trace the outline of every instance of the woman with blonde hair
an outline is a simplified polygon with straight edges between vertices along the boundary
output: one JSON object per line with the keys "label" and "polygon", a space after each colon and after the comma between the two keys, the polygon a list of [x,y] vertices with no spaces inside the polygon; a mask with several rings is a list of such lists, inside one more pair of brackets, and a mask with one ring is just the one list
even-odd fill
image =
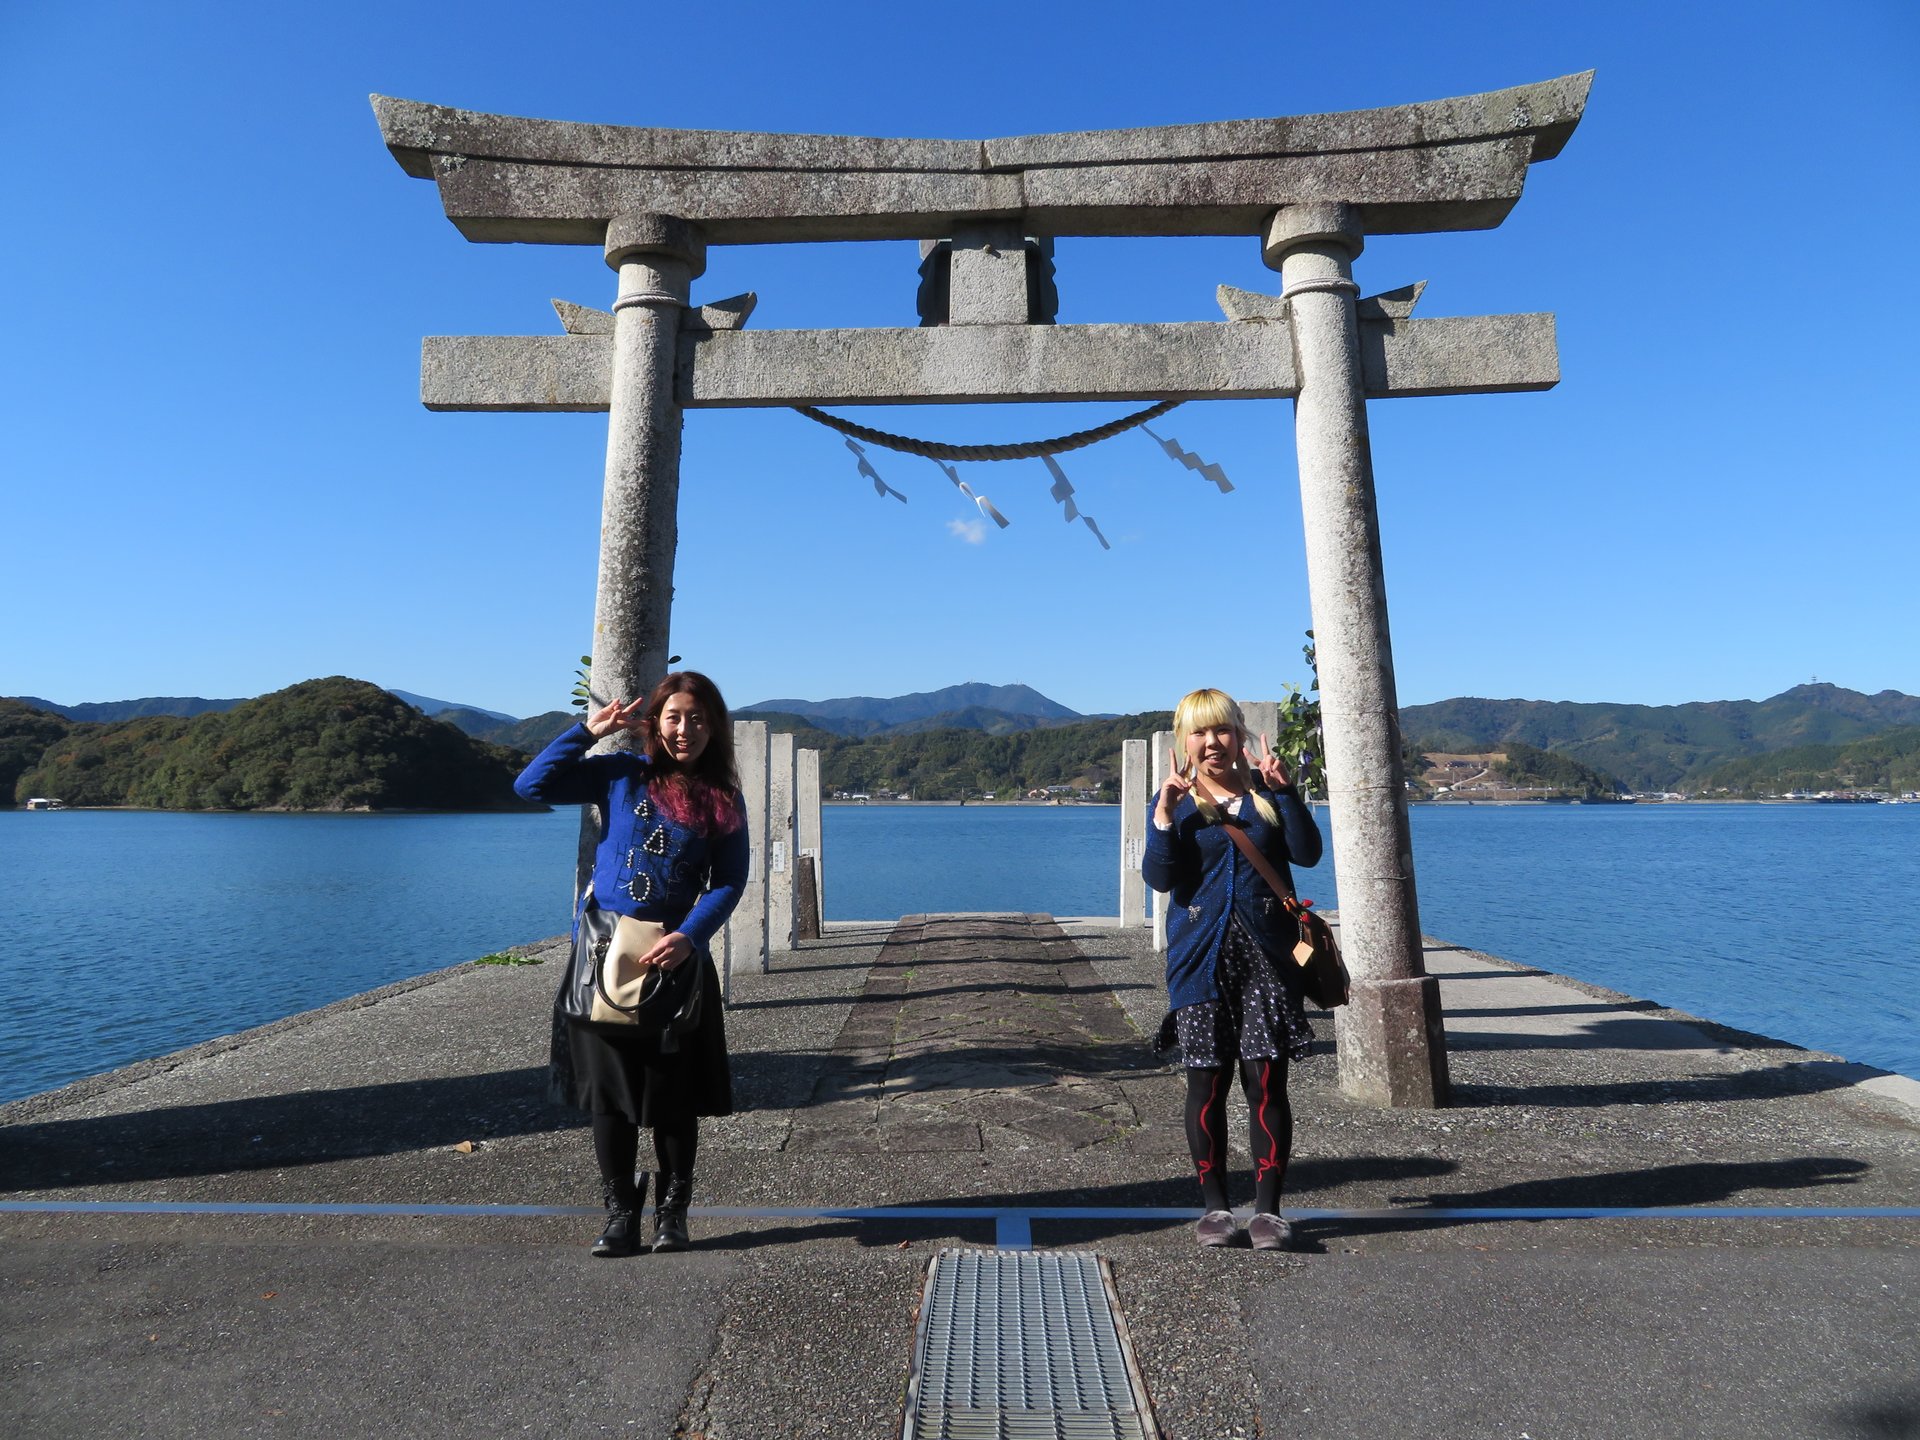
{"label": "woman with blonde hair", "polygon": [[[1292,1115],[1286,1092],[1287,1062],[1306,1058],[1311,1040],[1290,950],[1297,929],[1282,902],[1291,896],[1290,864],[1315,865],[1323,846],[1314,818],[1264,734],[1255,760],[1242,713],[1235,700],[1217,689],[1199,689],[1182,698],[1174,715],[1175,768],[1152,803],[1142,868],[1147,885],[1168,897],[1166,974],[1170,1008],[1158,1048],[1169,1049],[1177,1036],[1187,1076],[1185,1127],[1206,1210],[1195,1230],[1204,1247],[1233,1244],[1238,1234],[1225,1183],[1228,1068],[1236,1066],[1249,1109],[1256,1210],[1246,1230],[1254,1249],[1282,1249],[1291,1241],[1290,1226],[1279,1214],[1279,1196],[1292,1143]],[[1228,826],[1240,829],[1289,890],[1277,895],[1229,835]]]}

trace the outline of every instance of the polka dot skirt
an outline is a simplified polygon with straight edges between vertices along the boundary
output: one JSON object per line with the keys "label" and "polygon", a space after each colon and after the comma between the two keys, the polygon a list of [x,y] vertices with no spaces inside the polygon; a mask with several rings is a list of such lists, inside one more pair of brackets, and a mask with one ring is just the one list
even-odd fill
{"label": "polka dot skirt", "polygon": [[1295,1061],[1306,1060],[1313,1037],[1304,1014],[1300,992],[1283,983],[1262,947],[1237,920],[1230,920],[1215,971],[1222,998],[1181,1007],[1171,1016],[1186,1067],[1224,1067],[1239,1059],[1276,1059],[1284,1055]]}

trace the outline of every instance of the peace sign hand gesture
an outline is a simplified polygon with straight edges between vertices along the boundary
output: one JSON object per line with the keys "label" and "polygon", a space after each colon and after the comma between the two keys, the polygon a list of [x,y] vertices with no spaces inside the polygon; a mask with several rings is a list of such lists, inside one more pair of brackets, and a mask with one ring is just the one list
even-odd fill
{"label": "peace sign hand gesture", "polygon": [[1248,746],[1247,758],[1265,785],[1271,790],[1277,791],[1292,784],[1287,770],[1278,756],[1271,748],[1268,736],[1263,732],[1259,738],[1259,755]]}
{"label": "peace sign hand gesture", "polygon": [[584,722],[590,734],[599,739],[620,730],[635,729],[644,719],[645,697],[628,702],[616,699],[597,711]]}

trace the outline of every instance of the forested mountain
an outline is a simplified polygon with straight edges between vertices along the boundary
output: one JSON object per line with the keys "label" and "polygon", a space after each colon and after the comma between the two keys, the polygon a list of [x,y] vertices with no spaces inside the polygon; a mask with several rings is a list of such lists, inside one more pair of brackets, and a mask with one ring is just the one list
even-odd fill
{"label": "forested mountain", "polygon": [[[528,809],[512,792],[511,783],[524,761],[516,752],[474,740],[367,682],[333,676],[296,685],[222,711],[192,717],[155,716],[97,725],[73,723],[15,778],[9,794],[17,802],[36,794],[61,798],[71,805],[126,805],[172,809]],[[0,717],[16,728],[33,722],[9,711]]]}
{"label": "forested mountain", "polygon": [[201,714],[226,711],[244,703],[244,697],[231,699],[209,699],[198,697],[147,697],[129,700],[62,705],[36,697],[20,696],[13,699],[35,710],[86,723],[103,723],[154,716],[194,717]]}
{"label": "forested mountain", "polygon": [[388,692],[406,702],[430,717],[441,718],[452,712],[479,716],[497,723],[509,724],[514,723],[514,717],[501,712],[489,711],[455,702],[441,700],[390,687]]}
{"label": "forested mountain", "polygon": [[496,745],[502,745],[531,754],[537,753],[582,717],[583,711],[575,710],[546,712],[527,719],[517,720],[463,707],[451,707],[433,714],[436,720],[452,725],[469,735]]}
{"label": "forested mountain", "polygon": [[1702,777],[1696,789],[1701,793],[1725,793],[1732,796],[1783,794],[1794,790],[1809,791],[1871,790],[1905,792],[1920,789],[1920,725],[1894,730],[1843,745],[1815,745],[1797,746],[1720,765]]}
{"label": "forested mountain", "polygon": [[[513,803],[504,785],[521,762],[578,719],[578,711],[553,711],[518,722],[469,707],[447,706],[433,719],[370,684],[334,677],[243,702],[158,698],[46,710],[29,702],[0,700],[0,800],[46,794],[74,804],[135,804],[200,808],[485,807]],[[1869,695],[1812,683],[1762,701],[1699,702],[1670,707],[1460,698],[1401,711],[1408,752],[1506,753],[1511,778],[1600,797],[1619,783],[1633,789],[1722,789],[1734,795],[1809,789],[1920,787],[1908,762],[1920,699],[1891,690]],[[968,685],[889,699],[763,702],[740,711],[820,752],[827,790],[907,792],[929,800],[1066,785],[1097,790],[1117,766],[1120,739],[1145,737],[1170,723],[1168,712],[1089,720],[1025,686]],[[77,723],[60,711],[125,712],[111,724]],[[328,720],[329,707],[353,711],[348,719]],[[322,700],[313,687],[337,687]],[[189,715],[168,707],[207,707]]]}
{"label": "forested mountain", "polygon": [[1161,711],[992,735],[980,731],[945,729],[858,738],[804,731],[802,721],[756,714],[753,718],[768,718],[776,733],[795,732],[797,744],[820,750],[823,791],[910,793],[917,800],[952,800],[987,792],[1006,798],[1055,784],[1106,792],[1110,798],[1118,781],[1121,740],[1147,737],[1171,724],[1171,712]]}
{"label": "forested mountain", "polygon": [[1539,749],[1517,741],[1507,743],[1504,760],[1497,762],[1494,768],[1511,784],[1520,787],[1546,789],[1591,800],[1611,798],[1625,788],[1615,777],[1586,766],[1566,755]]}
{"label": "forested mountain", "polygon": [[1002,734],[1012,727],[999,718],[1039,725],[1067,723],[1086,718],[1024,685],[996,686],[974,682],[890,698],[850,697],[819,702],[790,699],[767,700],[736,709],[736,716],[757,718],[759,713],[770,711],[799,716],[822,728],[843,735],[877,734],[916,722],[931,722],[937,717],[966,717],[946,721],[935,728],[978,729],[996,728]]}
{"label": "forested mountain", "polygon": [[[66,717],[15,699],[0,699],[0,804],[12,804],[17,780],[22,774],[36,764],[42,754],[71,730],[73,724]],[[30,798],[23,792],[21,799]]]}
{"label": "forested mountain", "polygon": [[1697,702],[1669,707],[1463,698],[1402,709],[1402,732],[1427,750],[1473,752],[1501,750],[1514,741],[1563,754],[1616,776],[1633,789],[1689,788],[1713,768],[1739,758],[1805,744],[1842,744],[1900,726],[1920,724],[1920,698],[1889,690],[1871,696],[1827,684],[1807,684],[1762,701]]}

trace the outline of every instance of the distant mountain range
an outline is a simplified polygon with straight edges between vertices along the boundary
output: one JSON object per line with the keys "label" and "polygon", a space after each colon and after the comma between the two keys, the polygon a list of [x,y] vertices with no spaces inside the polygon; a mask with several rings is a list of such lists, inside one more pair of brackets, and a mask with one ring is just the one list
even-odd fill
{"label": "distant mountain range", "polygon": [[1797,746],[1840,745],[1920,722],[1920,698],[1889,690],[1870,695],[1823,683],[1800,685],[1764,701],[1712,701],[1660,707],[1627,704],[1555,702],[1461,698],[1401,710],[1403,736],[1423,749],[1477,753],[1499,750],[1510,740],[1563,754],[1616,777],[1635,790],[1685,788],[1727,762]]}
{"label": "distant mountain range", "polygon": [[131,719],[164,716],[188,718],[202,714],[228,711],[243,703],[247,697],[227,699],[207,699],[199,697],[149,697],[132,700],[64,705],[34,696],[9,697],[36,710],[84,723],[109,723]]}
{"label": "distant mountain range", "polygon": [[971,682],[932,691],[887,698],[861,696],[821,701],[772,699],[736,708],[736,716],[769,712],[797,717],[822,730],[853,737],[944,729],[980,730],[994,735],[1071,723],[1100,716],[1085,716],[1053,701],[1036,690],[1021,684],[999,686]]}
{"label": "distant mountain range", "polygon": [[[131,700],[64,705],[34,696],[7,696],[35,709],[85,723],[110,723],[124,720],[157,716],[193,717],[202,714],[230,711],[252,697],[213,699],[198,697],[149,697]],[[503,713],[483,710],[390,688],[388,692],[429,716],[437,716],[449,710],[479,716],[494,723],[515,724],[515,717]]]}
{"label": "distant mountain range", "polygon": [[[1720,783],[1723,768],[1761,756],[1810,747],[1842,747],[1920,723],[1920,698],[1891,690],[1869,695],[1828,684],[1807,684],[1761,701],[1717,701],[1668,706],[1459,698],[1402,709],[1402,732],[1412,749],[1484,755],[1518,745],[1563,755],[1638,790],[1681,789]],[[758,701],[735,712],[760,718],[859,774],[853,749],[868,744],[906,745],[931,732],[968,732],[982,741],[1069,727],[1087,729],[1086,743],[1097,748],[1119,733],[1113,716],[1082,716],[1027,686],[971,683],[891,698],[863,696],[817,701],[786,698]],[[526,719],[399,691],[388,692],[476,739],[532,754],[580,717],[576,711],[552,711]],[[244,702],[171,696],[65,707],[30,697],[17,697],[27,708],[93,724],[163,716],[188,717],[233,709]],[[46,742],[24,728],[15,742],[22,765]],[[1132,718],[1148,728],[1166,723],[1159,714]],[[1798,776],[1816,757],[1796,758]]]}

